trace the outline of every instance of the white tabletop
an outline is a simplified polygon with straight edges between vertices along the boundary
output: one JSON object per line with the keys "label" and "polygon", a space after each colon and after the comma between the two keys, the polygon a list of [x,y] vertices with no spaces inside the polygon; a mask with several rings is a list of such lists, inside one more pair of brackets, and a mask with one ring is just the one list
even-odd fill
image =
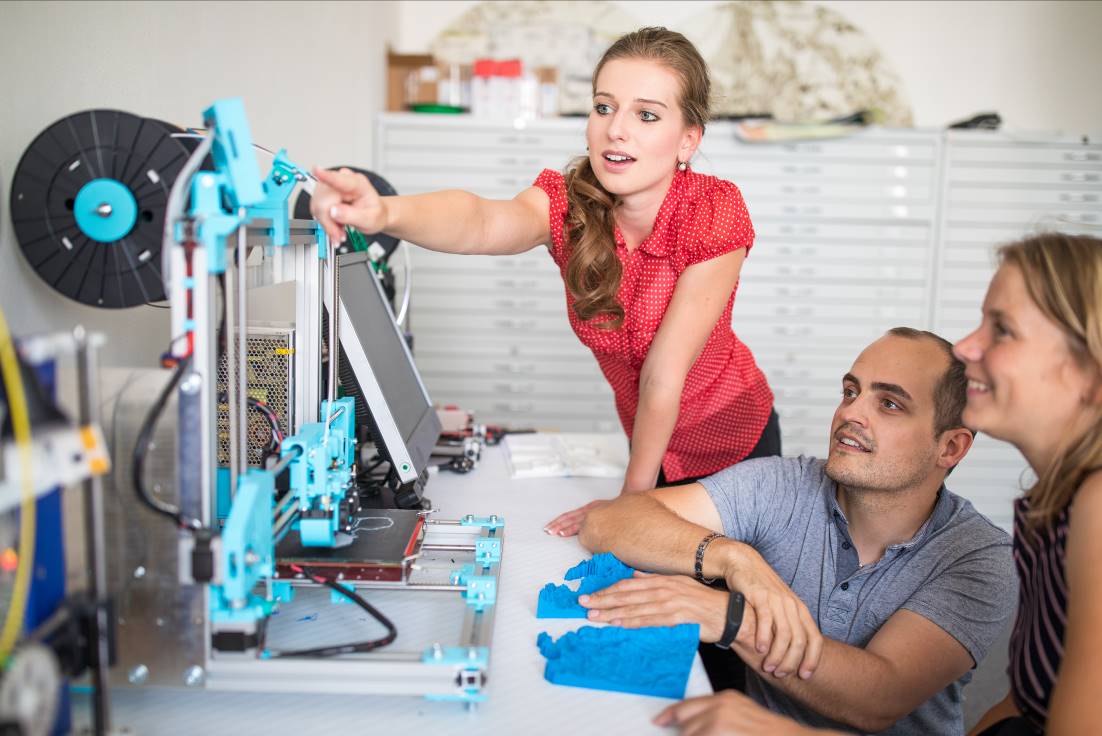
{"label": "white tabletop", "polygon": [[[582,620],[540,620],[535,615],[538,592],[548,582],[560,583],[567,568],[590,556],[575,539],[550,538],[541,529],[555,514],[616,493],[620,480],[588,478],[511,480],[503,448],[486,448],[479,467],[468,475],[440,474],[431,479],[425,491],[439,510],[438,518],[454,518],[470,513],[477,516],[504,515],[507,522],[486,700],[470,713],[462,705],[398,696],[286,695],[163,689],[116,689],[112,694],[114,727],[128,727],[136,734],[265,734],[412,733],[415,729],[434,734],[496,733],[564,734],[661,733],[649,720],[672,701],[660,698],[552,685],[543,679],[544,661],[535,644],[538,633],[546,631],[556,638],[587,623]],[[712,692],[698,657],[690,674],[687,697]],[[85,725],[90,719],[87,696],[74,697],[74,722]]]}

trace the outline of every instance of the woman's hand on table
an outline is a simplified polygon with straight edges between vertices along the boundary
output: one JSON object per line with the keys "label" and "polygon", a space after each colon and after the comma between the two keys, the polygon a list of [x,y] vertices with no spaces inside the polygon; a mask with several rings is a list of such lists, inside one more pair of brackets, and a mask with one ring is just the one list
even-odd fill
{"label": "woman's hand on table", "polygon": [[557,517],[544,527],[544,532],[550,535],[566,537],[577,535],[588,512],[594,509],[612,503],[608,500],[595,500],[581,507],[565,513]]}

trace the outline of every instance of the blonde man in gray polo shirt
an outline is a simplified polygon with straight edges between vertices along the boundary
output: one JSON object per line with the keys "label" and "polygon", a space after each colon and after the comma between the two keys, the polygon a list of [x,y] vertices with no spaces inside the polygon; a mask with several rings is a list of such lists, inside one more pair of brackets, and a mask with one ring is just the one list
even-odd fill
{"label": "blonde man in gray polo shirt", "polygon": [[[730,640],[738,623],[738,597],[697,581],[717,577],[745,598],[745,609],[730,648],[748,665],[747,694],[758,703],[809,726],[895,734],[962,734],[961,690],[1013,612],[1017,593],[1009,536],[944,486],[945,478],[971,447],[972,435],[960,422],[967,383],[948,343],[934,334],[897,327],[865,349],[842,380],[842,397],[831,424],[827,458],[766,458],[745,462],[692,484],[625,496],[588,516],[579,539],[593,552],[611,552],[634,567],[668,574],[639,576],[581,600],[594,620],[630,627],[699,622],[702,642]],[[695,732],[722,733],[725,716],[734,724],[745,702],[719,695],[663,711],[658,721]]]}

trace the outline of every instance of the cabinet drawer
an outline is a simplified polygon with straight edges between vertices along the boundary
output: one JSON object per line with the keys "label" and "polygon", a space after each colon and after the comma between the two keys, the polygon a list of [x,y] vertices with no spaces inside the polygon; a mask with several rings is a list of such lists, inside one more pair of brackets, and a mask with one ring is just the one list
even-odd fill
{"label": "cabinet drawer", "polygon": [[733,310],[732,322],[736,330],[747,321],[765,322],[771,320],[782,322],[790,322],[795,321],[813,323],[828,321],[860,319],[879,323],[890,322],[909,325],[916,324],[922,320],[924,310],[921,304],[901,305],[889,303],[857,308],[852,306],[833,304],[797,303],[779,304],[756,300],[738,299]]}
{"label": "cabinet drawer", "polygon": [[563,283],[557,274],[531,273],[490,273],[474,271],[447,271],[436,269],[423,269],[415,271],[412,301],[416,305],[417,295],[426,291],[441,291],[449,293],[480,292],[489,291],[493,293],[530,295],[535,294],[548,297],[557,296],[563,300]]}
{"label": "cabinet drawer", "polygon": [[950,160],[954,163],[966,162],[993,163],[1004,165],[1037,165],[1102,164],[1102,146],[1074,146],[1014,144],[971,145],[951,143],[949,147]]}
{"label": "cabinet drawer", "polygon": [[1033,229],[1062,229],[1066,226],[1091,226],[1102,225],[1102,210],[1085,211],[1080,209],[1048,210],[1041,210],[1026,208],[998,207],[972,207],[954,206],[948,210],[949,221],[953,226],[967,223],[992,224],[996,225],[1015,224]]}
{"label": "cabinet drawer", "polygon": [[539,378],[548,379],[605,381],[594,360],[535,360],[530,358],[520,359],[511,357],[451,355],[420,350],[415,360],[421,374],[439,376],[462,376],[519,379]]}
{"label": "cabinet drawer", "polygon": [[838,161],[802,161],[760,160],[728,155],[715,154],[693,164],[696,170],[729,179],[739,186],[751,186],[752,180],[765,179],[782,179],[790,183],[803,184],[818,182],[844,181],[857,183],[880,182],[904,183],[909,182],[929,186],[934,183],[932,162],[924,164],[906,163],[858,163]]}
{"label": "cabinet drawer", "polygon": [[958,185],[950,187],[948,201],[950,207],[993,206],[1005,206],[1018,203],[1024,207],[1043,211],[1052,208],[1102,209],[1102,188],[1093,190],[1025,187],[987,187]]}
{"label": "cabinet drawer", "polygon": [[748,198],[746,202],[751,216],[755,221],[759,218],[783,219],[790,218],[806,218],[876,220],[931,220],[934,214],[933,206],[929,204],[895,203],[868,202],[864,204],[842,203],[792,203],[769,200],[757,200]]}
{"label": "cabinet drawer", "polygon": [[462,128],[436,124],[420,125],[412,124],[385,128],[385,150],[399,147],[415,149],[435,149],[442,156],[452,152],[474,149],[488,149],[491,154],[499,154],[502,150],[515,151],[517,155],[530,155],[532,151],[561,151],[567,154],[585,151],[584,122],[580,122],[576,130],[546,131],[532,130],[516,131],[494,126],[483,128]]}
{"label": "cabinet drawer", "polygon": [[798,243],[776,239],[768,239],[756,245],[748,262],[744,269],[761,262],[798,264],[808,261],[890,263],[901,265],[906,264],[921,266],[929,261],[929,248],[927,244],[898,244],[892,243],[880,245],[870,243],[850,245],[842,244],[827,244],[814,242]]}
{"label": "cabinet drawer", "polygon": [[927,276],[925,264],[882,262],[857,262],[841,260],[793,260],[786,262],[755,261],[747,263],[742,273],[742,278],[748,280],[779,280],[791,283],[816,282],[822,280],[838,282],[851,282],[855,284],[868,282],[901,281],[917,284],[925,282]]}
{"label": "cabinet drawer", "polygon": [[451,291],[425,289],[417,292],[415,312],[421,318],[431,319],[439,313],[456,310],[472,315],[476,314],[488,317],[496,315],[522,316],[529,314],[558,315],[566,313],[565,298],[561,294],[555,295],[536,293],[527,294],[475,291],[466,291],[459,293]]}
{"label": "cabinet drawer", "polygon": [[769,200],[791,201],[812,203],[825,202],[904,202],[927,203],[932,201],[932,188],[928,183],[916,184],[832,182],[828,184],[822,183],[787,182],[783,181],[750,178],[738,185],[745,200],[754,202]]}
{"label": "cabinet drawer", "polygon": [[835,159],[843,161],[860,160],[919,161],[932,163],[936,153],[935,143],[931,140],[888,140],[862,139],[858,136],[846,139],[784,143],[746,143],[736,138],[733,131],[725,131],[725,136],[712,126],[703,140],[700,151],[706,156],[731,156],[743,159],[755,158],[809,160]]}
{"label": "cabinet drawer", "polygon": [[902,223],[897,224],[835,223],[824,222],[804,223],[766,221],[754,224],[758,240],[764,242],[772,238],[782,239],[786,242],[840,242],[844,243],[867,242],[881,243],[891,241],[897,244],[910,243],[925,245],[929,240],[930,226],[926,224],[916,224]]}
{"label": "cabinet drawer", "polygon": [[413,327],[415,338],[415,357],[422,349],[431,352],[477,357],[488,354],[493,350],[552,351],[566,355],[592,358],[591,352],[581,344],[572,331],[538,334],[482,327],[459,330],[416,322]]}
{"label": "cabinet drawer", "polygon": [[974,165],[951,163],[948,172],[948,180],[954,184],[960,183],[1014,185],[1037,185],[1063,187],[1079,185],[1092,186],[1102,184],[1102,167],[1027,168],[1014,166]]}
{"label": "cabinet drawer", "polygon": [[737,300],[767,299],[774,303],[789,304],[795,300],[801,303],[811,301],[818,303],[860,305],[890,301],[896,304],[923,304],[926,297],[926,291],[922,286],[896,285],[870,286],[855,287],[849,284],[809,283],[797,283],[781,284],[747,280],[740,284]]}
{"label": "cabinet drawer", "polygon": [[[437,148],[417,148],[391,147],[384,152],[383,170],[390,172],[434,172],[451,169],[467,172],[518,174],[538,173],[546,168],[562,171],[574,156],[566,151],[533,150],[522,152],[473,150],[469,148],[460,148],[444,151]],[[581,146],[584,153],[584,141]]]}

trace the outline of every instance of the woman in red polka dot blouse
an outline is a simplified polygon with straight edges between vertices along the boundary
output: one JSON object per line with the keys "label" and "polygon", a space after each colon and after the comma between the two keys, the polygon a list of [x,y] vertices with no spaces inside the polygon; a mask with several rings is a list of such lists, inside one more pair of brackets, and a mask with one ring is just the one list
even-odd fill
{"label": "woman in red polka dot blouse", "polygon": [[[342,240],[346,224],[371,233],[382,231],[427,248],[450,253],[515,254],[544,244],[563,275],[570,322],[579,339],[592,350],[614,392],[618,414],[632,446],[622,492],[643,491],[661,484],[688,482],[750,457],[780,453],[780,439],[771,390],[751,354],[731,330],[731,310],[742,264],[753,243],[754,232],[739,190],[732,183],[693,172],[688,165],[701,140],[708,115],[709,82],[706,64],[683,35],[660,28],[645,28],[620,38],[604,55],[593,73],[593,105],[586,132],[589,155],[572,163],[565,176],[548,169],[511,201],[488,200],[460,190],[381,198],[361,174],[315,170],[319,183],[310,207],[331,238]],[[595,502],[552,520],[547,533],[573,535]]]}

